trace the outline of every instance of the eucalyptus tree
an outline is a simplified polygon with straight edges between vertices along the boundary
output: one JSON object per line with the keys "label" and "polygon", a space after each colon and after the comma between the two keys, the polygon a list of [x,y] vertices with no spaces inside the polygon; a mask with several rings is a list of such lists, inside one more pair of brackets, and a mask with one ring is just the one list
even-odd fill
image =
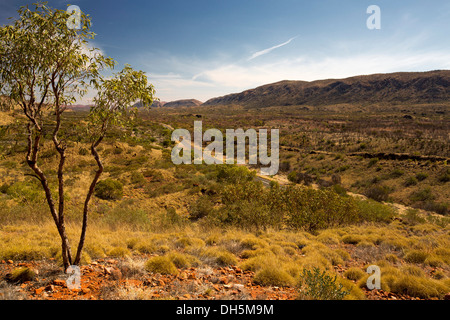
{"label": "eucalyptus tree", "polygon": [[[27,5],[18,10],[19,18],[6,25],[0,27],[0,80],[1,92],[6,93],[14,104],[19,105],[26,118],[27,142],[26,162],[41,183],[50,212],[57,227],[61,240],[62,256],[65,269],[74,264],[79,264],[84,242],[89,202],[96,184],[103,170],[96,147],[100,144],[108,128],[115,125],[124,125],[120,118],[127,114],[132,102],[141,99],[146,105],[150,105],[153,99],[154,91],[153,86],[147,83],[147,78],[143,72],[134,71],[128,66],[113,79],[105,80],[102,75],[102,70],[115,68],[116,63],[112,58],[104,56],[101,51],[89,45],[95,34],[90,30],[91,22],[89,15],[80,12],[80,28],[69,28],[67,22],[72,16],[67,11],[50,8],[44,3],[34,3],[32,10]],[[83,226],[75,260],[72,259],[72,253],[65,226],[65,189],[64,178],[67,144],[65,139],[60,137],[66,106],[74,103],[78,97],[83,97],[90,88],[99,91],[98,96],[88,118],[90,136],[92,141],[91,153],[99,166],[87,194],[83,212]],[[52,144],[58,154],[57,177],[57,191],[55,196],[49,184],[49,178],[39,165],[40,146],[45,142],[47,131],[50,131]],[[52,124],[45,120],[49,117],[53,118]]]}

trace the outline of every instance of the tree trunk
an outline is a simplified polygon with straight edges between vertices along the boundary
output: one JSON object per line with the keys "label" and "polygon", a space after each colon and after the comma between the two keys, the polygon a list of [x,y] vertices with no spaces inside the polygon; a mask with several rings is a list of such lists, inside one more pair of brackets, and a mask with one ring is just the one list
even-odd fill
{"label": "tree trunk", "polygon": [[84,246],[85,239],[87,227],[88,212],[88,208],[90,200],[94,192],[97,183],[103,171],[103,166],[96,148],[103,138],[103,135],[91,146],[91,153],[94,157],[97,163],[98,168],[92,181],[85,200],[83,212],[83,220],[82,229],[78,246],[77,254],[73,264],[77,265],[80,263],[82,251]]}
{"label": "tree trunk", "polygon": [[48,179],[42,171],[37,164],[37,157],[39,150],[39,145],[42,133],[39,127],[33,138],[33,126],[30,122],[27,127],[28,129],[28,147],[27,162],[29,166],[37,176],[41,183],[45,193],[46,198],[51,214],[56,225],[62,242],[61,241],[63,264],[65,270],[71,265],[72,261],[69,242],[66,233],[65,229],[64,220],[61,220],[56,209],[55,203],[52,196],[50,188],[48,184]]}

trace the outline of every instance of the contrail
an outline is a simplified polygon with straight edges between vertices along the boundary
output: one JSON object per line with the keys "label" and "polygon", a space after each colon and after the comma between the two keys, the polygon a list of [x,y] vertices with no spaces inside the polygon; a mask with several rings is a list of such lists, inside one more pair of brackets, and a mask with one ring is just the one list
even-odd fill
{"label": "contrail", "polygon": [[279,48],[288,44],[297,37],[298,36],[296,36],[281,44],[259,51],[253,54],[248,60],[251,60],[255,58],[268,53],[275,49]]}

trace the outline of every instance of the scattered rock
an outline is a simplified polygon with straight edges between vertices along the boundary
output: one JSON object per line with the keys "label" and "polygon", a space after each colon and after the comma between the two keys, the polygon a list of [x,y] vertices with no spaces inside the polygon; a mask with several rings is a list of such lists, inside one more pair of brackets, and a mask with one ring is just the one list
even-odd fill
{"label": "scattered rock", "polygon": [[49,291],[51,292],[55,291],[55,289],[54,285],[50,285],[52,284],[48,285],[45,287],[45,291]]}
{"label": "scattered rock", "polygon": [[238,290],[241,291],[244,289],[244,285],[240,284],[234,284],[233,287]]}
{"label": "scattered rock", "polygon": [[44,293],[45,287],[41,287],[37,289],[35,289],[35,294],[38,295],[42,294],[43,291]]}
{"label": "scattered rock", "polygon": [[220,277],[219,279],[219,283],[224,284],[228,284],[229,281],[227,277]]}
{"label": "scattered rock", "polygon": [[62,287],[66,286],[66,281],[57,279],[53,281],[53,284],[57,286],[64,286]]}
{"label": "scattered rock", "polygon": [[193,280],[197,279],[196,278],[196,275],[194,273],[190,273],[192,274],[189,274],[188,279]]}

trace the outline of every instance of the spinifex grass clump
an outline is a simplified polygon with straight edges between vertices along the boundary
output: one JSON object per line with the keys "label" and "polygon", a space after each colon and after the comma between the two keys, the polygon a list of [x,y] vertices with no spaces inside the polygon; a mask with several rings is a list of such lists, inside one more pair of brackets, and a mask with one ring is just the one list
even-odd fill
{"label": "spinifex grass clump", "polygon": [[15,269],[10,273],[5,276],[6,280],[11,283],[21,283],[33,280],[36,276],[36,273],[31,269],[27,267],[21,267],[23,268],[19,268]]}
{"label": "spinifex grass clump", "polygon": [[312,270],[304,269],[302,273],[302,286],[306,285],[305,291],[301,292],[308,298],[315,300],[342,300],[346,296],[350,294],[350,292],[343,290],[343,284],[336,285],[337,276],[333,277],[329,276],[325,271],[321,272],[319,268],[314,267]]}
{"label": "spinifex grass clump", "polygon": [[157,256],[149,259],[145,264],[145,269],[150,272],[156,273],[167,274],[171,274],[175,275],[179,273],[175,265],[171,259],[167,256]]}

